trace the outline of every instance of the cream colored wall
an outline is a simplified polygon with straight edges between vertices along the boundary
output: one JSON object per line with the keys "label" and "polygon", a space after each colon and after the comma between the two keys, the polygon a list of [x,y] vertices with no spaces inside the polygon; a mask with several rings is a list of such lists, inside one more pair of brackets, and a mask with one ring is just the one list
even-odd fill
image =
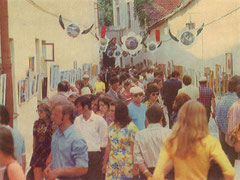
{"label": "cream colored wall", "polygon": [[[187,7],[183,10],[177,13],[165,23],[156,29],[161,29],[161,40],[165,41],[170,40],[163,43],[159,49],[153,54],[149,54],[149,57],[156,61],[165,63],[170,60],[174,60],[174,64],[183,65],[188,68],[192,68],[203,71],[203,67],[208,66],[215,70],[215,64],[221,64],[225,69],[225,52],[232,52],[233,56],[234,70],[235,73],[239,71],[240,63],[238,59],[240,54],[239,47],[240,49],[240,25],[239,21],[240,17],[240,10],[239,10],[228,16],[210,25],[205,26],[201,34],[195,39],[195,43],[190,47],[184,46],[172,40],[168,33],[168,27],[170,27],[172,34],[177,35],[184,28],[186,23],[190,21],[190,14],[191,16],[192,22],[196,23],[196,28],[200,27],[203,23],[207,24],[212,21],[221,17],[240,6],[240,1],[231,0],[227,1],[221,0],[202,0],[198,1],[194,1]],[[155,40],[155,29],[153,29],[148,40]]]}
{"label": "cream colored wall", "polygon": [[[36,68],[36,54],[35,39],[39,39],[40,43],[40,59],[42,59],[42,49],[41,42],[44,40],[49,43],[55,43],[55,62],[47,62],[48,80],[50,79],[49,69],[52,64],[56,64],[60,66],[60,71],[73,69],[73,61],[78,60],[78,66],[81,67],[83,63],[92,63],[99,64],[99,44],[95,37],[89,33],[86,35],[79,34],[77,38],[72,38],[67,35],[66,29],[64,30],[59,26],[58,17],[61,14],[63,18],[69,19],[70,21],[63,20],[66,28],[69,24],[74,23],[80,27],[80,33],[89,27],[95,22],[96,24],[94,4],[95,0],[70,0],[66,2],[65,0],[34,0],[38,5],[49,12],[56,14],[57,17],[53,16],[38,9],[31,4],[29,0],[8,0],[9,18],[9,37],[13,39],[14,47],[14,67],[13,71],[15,72],[14,82],[16,87],[19,80],[26,78],[27,71],[29,66],[28,58],[31,56],[35,56],[35,70]],[[17,104],[15,112],[19,114],[18,119],[14,121],[15,128],[19,129],[26,140],[27,154],[28,161],[30,157],[32,149],[32,129],[34,121],[37,120],[38,116],[36,112],[37,102],[37,97],[34,97],[25,103],[20,105]],[[49,90],[50,85],[48,82],[48,96],[56,92]],[[17,101],[18,96],[16,88],[16,93],[14,95],[15,101]],[[91,32],[95,34],[95,25]]]}

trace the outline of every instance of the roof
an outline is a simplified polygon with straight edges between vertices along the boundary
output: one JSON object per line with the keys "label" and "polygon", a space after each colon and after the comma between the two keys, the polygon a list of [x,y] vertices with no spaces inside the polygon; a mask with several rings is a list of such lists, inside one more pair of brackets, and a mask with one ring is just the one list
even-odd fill
{"label": "roof", "polygon": [[150,31],[165,22],[168,18],[172,16],[179,11],[184,8],[192,2],[194,0],[156,0],[151,4],[146,4],[144,5],[145,11],[147,15],[150,19],[148,23],[149,23],[149,25],[147,31]]}

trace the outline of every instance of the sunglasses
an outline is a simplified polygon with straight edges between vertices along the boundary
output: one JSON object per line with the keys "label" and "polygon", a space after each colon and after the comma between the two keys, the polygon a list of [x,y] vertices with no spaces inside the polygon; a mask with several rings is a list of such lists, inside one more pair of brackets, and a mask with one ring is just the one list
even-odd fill
{"label": "sunglasses", "polygon": [[158,93],[151,93],[152,96],[158,96],[160,94]]}
{"label": "sunglasses", "polygon": [[143,96],[143,93],[137,93],[132,96],[136,97],[141,96],[139,97]]}
{"label": "sunglasses", "polygon": [[45,112],[43,111],[45,110],[36,110],[36,112],[41,113]]}

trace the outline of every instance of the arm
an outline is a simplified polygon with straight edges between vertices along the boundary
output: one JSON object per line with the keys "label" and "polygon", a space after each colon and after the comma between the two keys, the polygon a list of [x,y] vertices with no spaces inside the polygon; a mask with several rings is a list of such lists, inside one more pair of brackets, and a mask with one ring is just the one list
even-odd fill
{"label": "arm", "polygon": [[147,128],[148,124],[149,124],[147,118],[145,121],[145,128]]}
{"label": "arm", "polygon": [[131,147],[131,151],[133,164],[133,171],[132,172],[133,176],[140,174],[139,173],[138,167],[134,162],[134,142],[130,142]]}
{"label": "arm", "polygon": [[228,159],[226,155],[222,149],[221,145],[219,141],[215,140],[210,147],[209,151],[212,158],[218,163],[221,168],[225,179],[234,179],[235,171]]}
{"label": "arm", "polygon": [[13,163],[9,165],[7,171],[9,179],[10,180],[25,180],[25,177],[21,167],[18,163]]}
{"label": "arm", "polygon": [[81,176],[87,173],[88,169],[87,167],[83,168],[81,168],[74,166],[76,167],[62,168],[58,168],[53,170],[49,170],[47,174],[47,178],[52,179],[56,179],[56,178],[61,176],[70,177],[76,177]]}
{"label": "arm", "polygon": [[106,121],[105,121],[102,117],[100,122],[99,120],[99,133],[101,145],[101,148],[105,148],[108,142],[107,133],[107,127],[108,129]]}
{"label": "arm", "polygon": [[51,165],[52,156],[52,152],[51,152],[48,157],[46,161],[46,168],[50,163]]}
{"label": "arm", "polygon": [[108,161],[111,148],[110,140],[108,137],[108,142],[106,147],[105,150],[104,158],[103,163],[102,172],[105,173],[106,171],[106,166]]}
{"label": "arm", "polygon": [[215,98],[212,98],[211,102],[212,101],[213,112],[212,115],[214,119],[216,114],[215,111],[216,106],[215,99]]}
{"label": "arm", "polygon": [[34,136],[33,139],[33,151],[35,149],[36,145],[36,136]]}
{"label": "arm", "polygon": [[26,167],[26,155],[23,155],[22,158],[22,168],[25,175]]}
{"label": "arm", "polygon": [[150,172],[145,164],[143,154],[142,156],[142,152],[140,148],[139,143],[138,143],[140,138],[141,138],[137,132],[135,137],[134,150],[133,148],[134,152],[134,162],[137,166],[138,165],[139,170],[148,178],[153,176],[152,175],[151,172]]}

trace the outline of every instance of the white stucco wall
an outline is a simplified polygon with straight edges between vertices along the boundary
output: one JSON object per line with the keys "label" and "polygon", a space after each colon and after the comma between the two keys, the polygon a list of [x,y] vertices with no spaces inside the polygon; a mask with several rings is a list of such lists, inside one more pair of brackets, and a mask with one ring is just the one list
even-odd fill
{"label": "white stucco wall", "polygon": [[[239,24],[240,15],[239,10],[224,18],[209,25],[207,25],[210,22],[223,16],[240,6],[240,1],[231,0],[227,1],[219,0],[196,0],[183,10],[177,13],[160,26],[152,30],[148,41],[155,40],[155,30],[160,28],[162,41],[170,40],[163,43],[159,49],[153,54],[148,55],[151,59],[160,63],[166,63],[170,60],[173,60],[175,65],[182,65],[188,68],[193,68],[199,71],[203,71],[203,68],[208,66],[215,71],[215,64],[220,64],[225,70],[225,53],[230,52],[233,54],[234,73],[239,72],[240,63],[238,59],[240,54],[239,47],[240,49],[240,22]],[[172,40],[168,33],[168,27],[170,27],[172,33],[179,38],[178,33],[187,25],[184,25],[190,21],[190,15],[192,22],[196,23],[197,30],[204,22],[206,25],[201,33],[196,39],[194,44],[190,47],[185,46]]]}
{"label": "white stucco wall", "polygon": [[[14,127],[20,130],[24,137],[25,137],[27,149],[27,158],[30,159],[32,148],[32,129],[34,121],[37,120],[38,116],[36,112],[37,104],[37,97],[34,97],[24,104],[19,105],[17,100],[18,98],[18,94],[17,84],[19,80],[26,78],[29,65],[28,57],[35,56],[35,75],[37,70],[36,53],[36,48],[35,39],[39,39],[40,48],[39,61],[43,61],[42,48],[41,42],[54,43],[55,47],[55,62],[47,62],[48,88],[48,96],[49,96],[57,91],[50,91],[50,67],[52,64],[56,64],[60,66],[60,71],[73,69],[73,61],[78,60],[78,67],[82,67],[82,63],[88,63],[99,64],[99,44],[95,37],[90,32],[86,35],[82,35],[81,32],[85,29],[96,23],[96,9],[94,4],[95,0],[70,0],[72,1],[56,0],[43,1],[41,0],[34,0],[40,7],[47,11],[57,15],[57,17],[40,10],[26,0],[8,0],[9,24],[9,36],[12,40],[13,46],[12,50],[13,64],[13,69],[15,76],[13,77],[15,90],[14,91],[15,111],[19,114],[18,118],[14,120]],[[58,17],[60,14],[71,21],[63,20],[66,29],[69,24],[74,23],[80,27],[80,32],[79,37],[73,38],[68,36],[66,30],[62,29],[59,23]],[[90,30],[94,35],[96,25]],[[44,71],[44,67],[40,67],[41,71]],[[44,64],[44,62],[39,64]]]}

